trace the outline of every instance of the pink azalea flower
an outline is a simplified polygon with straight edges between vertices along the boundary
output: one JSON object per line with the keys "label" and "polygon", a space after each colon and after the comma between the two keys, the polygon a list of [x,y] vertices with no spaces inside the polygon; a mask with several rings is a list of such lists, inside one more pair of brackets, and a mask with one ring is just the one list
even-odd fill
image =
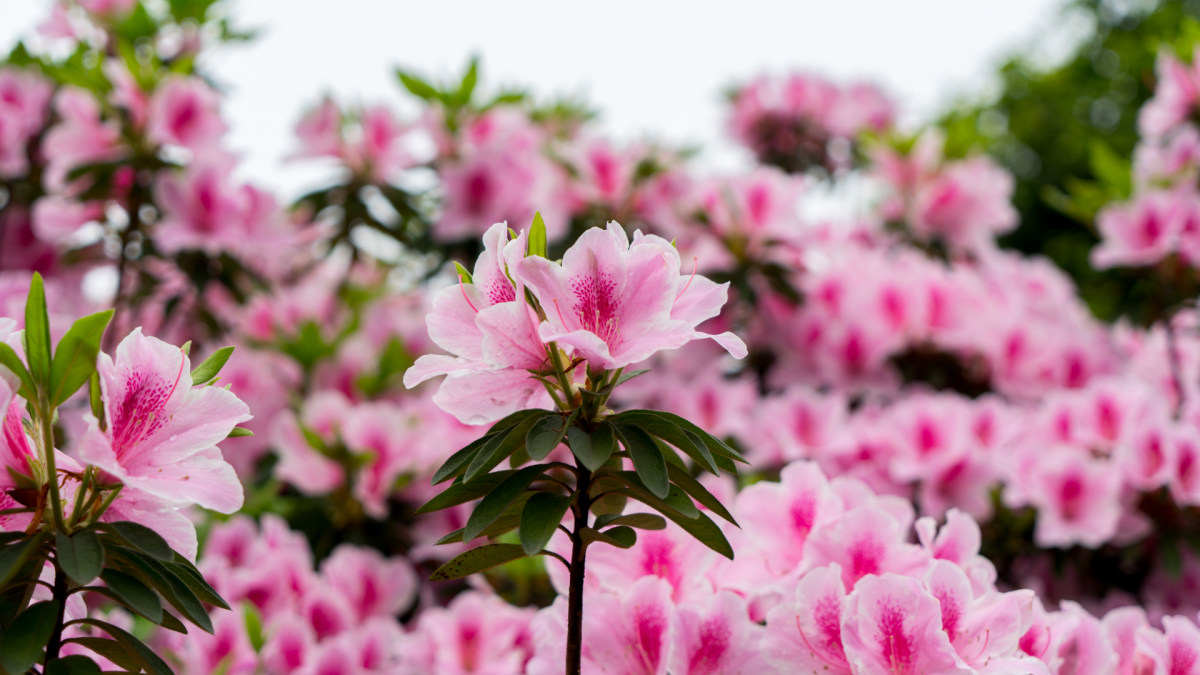
{"label": "pink azalea flower", "polygon": [[[469,590],[456,596],[447,607],[428,609],[418,617],[415,627],[401,642],[400,674],[435,673],[447,675],[507,675],[523,672],[531,654],[533,643],[530,623],[534,615],[532,610],[514,607],[495,596]],[[561,662],[562,649],[558,649],[556,661]]]}
{"label": "pink azalea flower", "polygon": [[895,675],[941,674],[948,675],[967,675],[972,670],[962,666],[942,627],[938,602],[914,579],[893,574],[864,577],[846,599],[842,638],[847,660],[855,672],[887,673]]}
{"label": "pink azalea flower", "polygon": [[539,256],[525,257],[517,266],[516,275],[538,299],[547,317],[537,330],[542,340],[570,346],[594,368],[617,369],[644,360],[660,350],[677,348],[694,339],[713,338],[737,358],[746,356],[746,347],[740,339],[728,332],[713,336],[697,331],[696,325],[716,315],[725,301],[728,284],[719,285],[703,277],[680,275],[680,258],[672,245],[656,236],[636,234],[632,244],[619,224],[611,222],[605,230],[594,228],[584,233],[567,251],[561,265]]}
{"label": "pink azalea flower", "polygon": [[301,149],[293,156],[297,158],[318,157],[340,157],[342,152],[342,137],[341,130],[343,119],[341,111],[335,102],[326,96],[319,104],[307,112],[295,126],[294,132],[301,145]]}
{"label": "pink azalea flower", "polygon": [[1092,264],[1098,268],[1125,266],[1144,266],[1154,264],[1177,249],[1180,237],[1186,224],[1195,220],[1200,204],[1194,196],[1176,191],[1168,192],[1159,190],[1147,192],[1137,196],[1132,202],[1105,207],[1097,216],[1097,226],[1103,238],[1100,245],[1091,253]]}
{"label": "pink azalea flower", "polygon": [[677,664],[671,672],[683,675],[749,675],[765,672],[768,667],[759,649],[762,628],[749,620],[745,600],[733,592],[723,591],[709,597],[703,604],[686,604],[678,607],[678,627],[680,638]]}
{"label": "pink azalea flower", "polygon": [[1077,543],[1093,547],[1108,541],[1116,532],[1122,508],[1119,499],[1122,477],[1114,471],[1109,463],[1091,459],[1072,448],[1061,448],[1038,462],[1034,475],[1027,477],[1033,487],[1029,493],[1029,499],[1039,510],[1035,538],[1039,546],[1065,546]]}
{"label": "pink azalea flower", "polygon": [[232,467],[225,462],[217,445],[238,424],[251,418],[247,407],[233,393],[216,386],[192,386],[190,360],[179,348],[143,335],[137,328],[117,346],[115,360],[102,353],[97,364],[103,396],[107,428],[103,430],[93,419],[81,442],[78,459],[106,471],[123,484],[178,507],[196,504],[228,514],[242,507],[243,489]]}
{"label": "pink azalea flower", "polygon": [[484,251],[476,261],[472,283],[444,288],[434,297],[432,313],[427,317],[430,338],[439,346],[456,356],[426,354],[420,357],[404,376],[404,386],[411,388],[430,378],[447,375],[432,400],[467,424],[485,424],[523,408],[549,407],[550,399],[542,386],[528,371],[544,369],[548,355],[535,330],[535,315],[525,301],[524,286],[519,276],[515,287],[505,270],[514,270],[526,247],[524,233],[510,243],[506,223],[496,223],[484,237]]}
{"label": "pink azalea flower", "polygon": [[219,114],[219,95],[199,78],[172,77],[161,83],[150,98],[148,112],[147,137],[156,143],[183,146],[197,153],[210,151],[227,129]]}
{"label": "pink azalea flower", "polygon": [[[670,585],[664,580],[654,577],[643,577],[631,585],[626,593],[619,594],[594,594],[589,598],[582,628],[583,638],[582,671],[590,675],[600,675],[607,672],[629,675],[666,675],[670,673],[687,671],[672,666],[678,662],[681,649],[678,611],[670,599]],[[528,675],[552,675],[562,672],[566,633],[566,599],[560,596],[553,605],[539,612],[533,623],[535,654],[527,669]]]}
{"label": "pink azalea flower", "polygon": [[416,599],[417,585],[417,576],[410,563],[404,558],[385,559],[380,553],[370,549],[343,544],[336,548],[330,556],[321,563],[320,573],[334,589],[338,591],[347,599],[359,622],[365,621],[372,616],[394,616],[402,613]]}
{"label": "pink azalea flower", "polygon": [[101,119],[100,105],[88,91],[67,86],[55,96],[54,108],[62,120],[46,134],[42,147],[47,156],[46,185],[51,191],[63,191],[67,186],[67,174],[75,167],[89,163],[114,160],[122,154],[119,125],[114,121]]}
{"label": "pink azalea flower", "polygon": [[1156,63],[1157,84],[1154,95],[1145,105],[1139,113],[1138,121],[1139,131],[1143,136],[1154,137],[1165,136],[1176,127],[1185,123],[1194,113],[1200,97],[1200,63],[1186,64],[1177,59],[1168,51],[1163,51],[1159,56]]}
{"label": "pink azalea flower", "polygon": [[810,669],[816,672],[827,672],[833,675],[848,675],[851,671],[843,645],[842,632],[846,591],[842,582],[842,569],[835,563],[808,571],[795,586],[794,595],[769,613],[762,648],[765,657],[780,672],[797,672],[801,669]]}

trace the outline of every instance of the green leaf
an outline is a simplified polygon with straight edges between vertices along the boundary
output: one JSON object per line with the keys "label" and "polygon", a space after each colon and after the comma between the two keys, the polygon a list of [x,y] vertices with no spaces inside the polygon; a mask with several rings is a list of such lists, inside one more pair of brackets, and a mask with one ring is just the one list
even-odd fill
{"label": "green leaf", "polygon": [[141,672],[141,665],[137,658],[133,655],[119,642],[105,638],[97,637],[78,637],[63,641],[78,644],[106,659],[128,672]]}
{"label": "green leaf", "polygon": [[667,497],[670,487],[665,458],[650,436],[638,426],[617,426],[617,432],[630,456],[638,476],[650,492],[660,499]]}
{"label": "green leaf", "polygon": [[227,438],[248,437],[253,437],[254,433],[250,430],[242,427],[234,427],[227,436]]}
{"label": "green leaf", "polygon": [[[691,500],[676,486],[672,485],[672,491],[666,500],[657,498],[641,485],[636,475],[631,472],[621,472],[621,476],[629,486],[625,490],[629,495],[654,509],[674,522],[699,541],[716,552],[733,560],[733,551],[723,533],[715,523],[691,504]],[[681,510],[686,504],[691,506],[692,513]]]}
{"label": "green leaf", "polygon": [[488,434],[472,442],[463,448],[457,451],[438,468],[432,479],[431,484],[436,485],[449,479],[456,477],[465,471],[469,463],[493,438],[493,434]]}
{"label": "green leaf", "polygon": [[627,549],[631,547],[636,543],[637,537],[636,531],[629,527],[619,526],[604,532],[591,528],[584,528],[581,533],[582,538],[589,544],[597,542],[603,542],[618,548]]}
{"label": "green leaf", "polygon": [[430,581],[441,581],[461,578],[521,558],[527,557],[522,547],[515,544],[490,544],[469,550],[453,558],[438,568],[430,577]]}
{"label": "green leaf", "polygon": [[19,395],[28,400],[35,400],[36,395],[32,378],[24,363],[17,354],[15,350],[6,343],[0,342],[0,365],[12,372],[20,381]]}
{"label": "green leaf", "polygon": [[204,578],[192,563],[180,554],[176,554],[174,562],[165,564],[168,569],[175,573],[176,577],[203,602],[229,611],[230,606]]}
{"label": "green leaf", "polygon": [[79,585],[86,585],[100,575],[104,561],[104,548],[99,536],[92,530],[83,530],[69,536],[62,532],[56,534],[57,558],[59,565],[68,576]]}
{"label": "green leaf", "polygon": [[648,416],[644,416],[635,420],[632,424],[641,428],[649,434],[662,440],[677,448],[685,454],[700,466],[711,473],[719,474],[719,469],[712,455],[701,439],[666,420]]}
{"label": "green leaf", "polygon": [[696,479],[684,470],[673,465],[668,465],[668,473],[671,481],[682,489],[692,498],[728,522],[737,525],[736,521],[732,515],[720,501]]}
{"label": "green leaf", "polygon": [[69,655],[55,660],[46,665],[43,675],[101,675],[101,671],[98,665],[86,656],[80,655]]}
{"label": "green leaf", "polygon": [[107,430],[107,423],[102,392],[98,372],[94,370],[89,379],[89,401],[91,410],[93,415],[97,420],[101,431]]}
{"label": "green leaf", "polygon": [[573,426],[568,432],[568,443],[573,453],[585,467],[592,471],[597,471],[607,462],[616,449],[616,439],[612,425],[602,421],[599,426],[589,434]]}
{"label": "green leaf", "polygon": [[219,349],[192,370],[192,382],[194,386],[206,384],[216,378],[221,370],[227,362],[234,350],[234,346],[227,346]]}
{"label": "green leaf", "polygon": [[101,574],[101,578],[112,593],[128,608],[136,612],[156,624],[160,623],[162,618],[162,605],[158,596],[151,588],[135,577],[112,569],[106,569]]}
{"label": "green leaf", "polygon": [[412,94],[424,100],[429,101],[439,99],[439,93],[434,87],[424,80],[416,76],[397,69],[395,72],[402,85]]}
{"label": "green leaf", "polygon": [[517,425],[497,434],[472,461],[464,474],[464,481],[470,481],[483,474],[489,472],[518,448],[524,446],[529,428],[540,418],[532,417]]}
{"label": "green leaf", "polygon": [[149,648],[134,636],[122,629],[109,623],[96,619],[88,618],[85,622],[98,627],[110,635],[145,672],[151,675],[174,675],[169,666]]}
{"label": "green leaf", "polygon": [[46,644],[49,640],[58,620],[58,603],[54,601],[44,601],[32,605],[24,610],[0,638],[0,665],[9,673],[24,673],[42,658]]}
{"label": "green leaf", "polygon": [[691,434],[700,439],[713,455],[727,458],[737,462],[748,463],[743,455],[723,441],[713,436],[693,423],[675,414],[659,411],[638,409],[626,411],[609,419],[615,423],[630,424],[643,427],[646,420],[659,420],[668,422]]}
{"label": "green leaf", "polygon": [[561,522],[572,502],[571,496],[540,492],[532,496],[525,505],[520,521],[519,537],[522,548],[526,555],[535,555],[543,550]]}
{"label": "green leaf", "polygon": [[26,303],[25,314],[26,325],[24,337],[29,370],[37,390],[45,392],[50,391],[48,379],[51,370],[52,352],[49,322],[43,282],[41,275],[35,272],[32,279]]}
{"label": "green leaf", "polygon": [[156,532],[149,528],[134,522],[122,521],[103,524],[103,528],[115,534],[136,549],[164,562],[169,562],[175,560],[175,554],[165,540]]}
{"label": "green leaf", "polygon": [[538,418],[530,427],[525,438],[525,448],[532,460],[538,461],[542,460],[561,443],[569,427],[568,420],[556,413],[549,413]]}
{"label": "green leaf", "polygon": [[[510,504],[509,508],[497,519],[480,533],[478,537],[494,538],[517,528],[520,524],[521,513],[529,498],[539,493],[525,492]],[[449,543],[461,543],[464,528],[460,528],[440,539],[435,543],[439,545]]]}
{"label": "green leaf", "polygon": [[[215,603],[227,609],[227,604],[200,578],[200,584],[192,583],[191,564],[162,562],[133,549],[111,544],[107,550],[113,560],[113,566],[120,566],[120,571],[130,574],[153,587],[173,607],[195,625],[209,633],[213,632],[212,622],[200,598],[211,602],[213,596],[220,601]],[[194,576],[200,577],[197,571]]]}
{"label": "green leaf", "polygon": [[30,538],[9,545],[0,550],[0,589],[6,588],[17,572],[27,560],[32,552],[38,549],[47,535],[40,533]]}
{"label": "green leaf", "polygon": [[50,401],[56,406],[65,401],[79,389],[92,375],[96,370],[96,362],[102,337],[107,326],[113,315],[112,309],[80,318],[75,321],[56,347],[51,367],[51,380]]}
{"label": "green leaf", "polygon": [[501,515],[517,497],[525,492],[531,484],[549,468],[549,464],[536,464],[516,471],[485,496],[475,508],[469,517],[465,526],[463,535],[464,541],[470,541],[477,537],[479,533]]}
{"label": "green leaf", "polygon": [[247,637],[250,641],[253,650],[257,653],[261,651],[265,641],[261,614],[253,603],[249,601],[242,601],[242,608]]}
{"label": "green leaf", "polygon": [[619,514],[605,514],[597,517],[593,526],[598,529],[611,525],[615,526],[620,525],[649,530],[662,530],[666,528],[666,522],[664,518],[658,515],[645,513]]}
{"label": "green leaf", "polygon": [[547,235],[546,226],[540,212],[535,212],[528,237],[527,255],[534,256],[547,257]]}
{"label": "green leaf", "polygon": [[506,470],[483,475],[470,482],[462,481],[453,484],[418,508],[414,514],[418,515],[437,511],[480,498],[489,493],[516,471]]}
{"label": "green leaf", "polygon": [[465,267],[455,260],[454,265],[460,282],[464,284],[473,284],[473,276]]}

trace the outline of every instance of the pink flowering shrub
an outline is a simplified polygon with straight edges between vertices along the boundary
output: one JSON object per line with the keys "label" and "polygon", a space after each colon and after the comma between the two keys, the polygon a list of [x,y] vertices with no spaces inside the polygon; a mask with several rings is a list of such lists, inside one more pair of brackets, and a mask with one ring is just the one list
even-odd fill
{"label": "pink flowering shrub", "polygon": [[[560,673],[571,630],[573,538],[589,537],[579,660],[587,673],[1184,673],[1200,664],[1200,519],[1200,345],[1196,330],[1200,155],[1195,58],[1163,51],[1132,157],[1109,156],[1090,212],[1100,242],[1079,265],[1126,276],[1137,291],[1130,320],[1098,321],[1064,270],[996,243],[1018,226],[1014,177],[935,130],[897,127],[898,108],[878,87],[805,73],[750,79],[730,96],[727,132],[756,159],[749,168],[707,175],[679,148],[606,138],[580,103],[488,89],[473,61],[460,80],[434,83],[407,69],[397,72],[417,111],[324,98],[289,118],[298,138],[290,162],[328,169],[325,180],[290,204],[244,175],[229,137],[224,88],[199,59],[237,32],[218,3],[62,0],[38,29],[47,50],[16,48],[0,68],[0,454],[4,459],[0,563],[20,541],[39,541],[19,573],[33,593],[0,606],[0,627],[79,620],[43,641],[60,661],[86,657],[106,670],[160,670],[87,647],[94,638],[144,637],[173,669],[194,672]],[[67,397],[36,391],[57,376],[31,361],[43,344],[84,355]],[[190,597],[142,578],[161,613],[123,582],[146,556],[195,586]],[[46,293],[45,338],[32,341],[25,310],[31,291]],[[107,565],[87,579],[89,545],[58,542],[87,531],[99,537]],[[575,525],[580,466],[597,475],[582,524]],[[852,183],[850,210],[819,216],[822,197]],[[512,502],[487,497],[515,475]],[[0,668],[22,670],[10,655],[0,635]],[[175,632],[186,621],[211,631]]]}

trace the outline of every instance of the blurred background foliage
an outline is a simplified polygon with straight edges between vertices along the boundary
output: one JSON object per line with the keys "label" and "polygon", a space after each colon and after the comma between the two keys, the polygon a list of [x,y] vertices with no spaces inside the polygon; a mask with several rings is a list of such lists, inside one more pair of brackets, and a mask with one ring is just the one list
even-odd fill
{"label": "blurred background foliage", "polygon": [[1064,7],[1062,27],[1074,21],[1090,22],[1090,29],[1066,59],[1046,67],[1024,54],[1015,54],[999,68],[1000,88],[994,98],[956,105],[936,122],[947,134],[947,155],[961,155],[971,148],[982,148],[1014,173],[1017,183],[1014,202],[1021,215],[1020,227],[1000,240],[1002,246],[1026,253],[1046,255],[1075,279],[1084,300],[1099,318],[1110,321],[1125,316],[1140,324],[1150,323],[1165,310],[1160,288],[1148,283],[1149,276],[1136,270],[1095,270],[1088,262],[1089,252],[1098,240],[1094,225],[1095,212],[1106,203],[1129,197],[1130,159],[1137,141],[1137,112],[1154,91],[1156,59],[1161,50],[1172,50],[1188,62],[1200,40],[1200,0],[1162,0],[1154,3],[1131,0],[1076,0]]}

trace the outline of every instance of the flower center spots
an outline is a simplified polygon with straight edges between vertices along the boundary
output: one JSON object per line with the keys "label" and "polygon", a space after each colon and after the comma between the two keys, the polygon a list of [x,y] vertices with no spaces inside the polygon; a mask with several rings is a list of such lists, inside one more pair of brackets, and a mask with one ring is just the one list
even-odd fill
{"label": "flower center spots", "polygon": [[583,328],[595,334],[611,347],[618,333],[620,303],[615,295],[617,282],[609,274],[598,274],[594,276],[578,276],[571,280],[570,288],[575,297],[572,307]]}
{"label": "flower center spots", "polygon": [[879,619],[879,644],[882,650],[885,662],[889,665],[889,672],[898,675],[904,675],[912,672],[915,654],[910,638],[904,631],[904,612],[898,608],[889,604],[881,607]]}
{"label": "flower center spots", "polygon": [[112,442],[114,450],[120,460],[133,445],[150,436],[167,422],[167,418],[163,413],[164,408],[177,386],[183,371],[184,361],[181,356],[178,372],[173,382],[156,378],[143,371],[132,372],[126,381],[125,395],[115,412],[112,424]]}
{"label": "flower center spots", "polygon": [[515,290],[512,285],[507,279],[497,278],[487,287],[486,294],[492,304],[498,304],[515,300]]}

